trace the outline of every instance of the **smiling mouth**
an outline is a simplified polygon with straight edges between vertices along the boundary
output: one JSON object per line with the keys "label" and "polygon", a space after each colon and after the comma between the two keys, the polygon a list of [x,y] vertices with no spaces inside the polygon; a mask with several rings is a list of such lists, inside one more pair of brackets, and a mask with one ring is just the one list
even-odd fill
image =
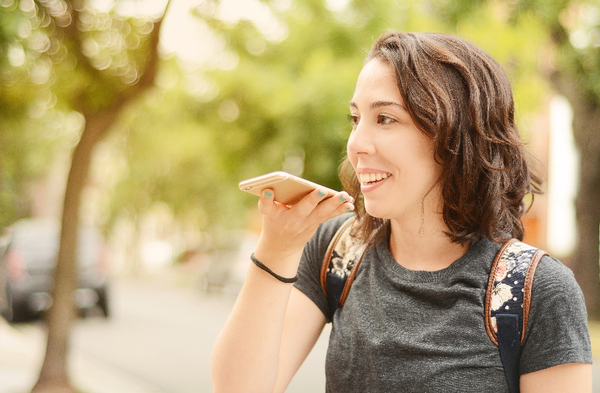
{"label": "smiling mouth", "polygon": [[366,185],[371,185],[384,180],[391,176],[391,174],[389,173],[362,173],[364,174],[359,174],[357,175],[359,180],[361,184]]}

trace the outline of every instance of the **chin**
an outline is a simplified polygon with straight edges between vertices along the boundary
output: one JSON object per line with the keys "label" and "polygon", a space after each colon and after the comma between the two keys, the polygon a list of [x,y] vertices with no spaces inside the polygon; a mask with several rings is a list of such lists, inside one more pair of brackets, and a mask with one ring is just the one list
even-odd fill
{"label": "chin", "polygon": [[372,217],[380,219],[389,219],[389,215],[379,206],[373,206],[369,204],[369,203],[365,201],[365,211]]}

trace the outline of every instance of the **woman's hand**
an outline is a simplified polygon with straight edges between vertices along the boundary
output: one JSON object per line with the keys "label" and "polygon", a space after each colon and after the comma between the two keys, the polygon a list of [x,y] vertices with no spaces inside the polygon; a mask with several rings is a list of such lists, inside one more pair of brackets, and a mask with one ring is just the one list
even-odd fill
{"label": "woman's hand", "polygon": [[[291,284],[281,282],[251,263],[245,280],[233,310],[216,343],[212,359],[212,372],[215,392],[263,391],[272,392],[276,385],[278,390],[283,391],[317,339],[326,321],[320,309],[309,299]],[[292,277],[296,274],[304,246],[313,235],[319,225],[329,219],[354,209],[350,196],[345,192],[340,192],[331,197],[319,189],[315,190],[292,207],[276,202],[273,190],[269,189],[262,192],[259,202],[259,209],[263,215],[263,227],[254,256],[276,273],[284,277]],[[235,378],[230,377],[235,369]]]}
{"label": "woman's hand", "polygon": [[[276,202],[273,190],[267,188],[261,194],[258,206],[260,211],[263,215],[263,227],[255,255],[260,261],[278,261],[287,259],[289,256],[301,253],[304,246],[313,235],[320,224],[330,219],[354,209],[351,197],[345,192],[340,192],[331,197],[327,197],[325,192],[319,189],[314,190],[295,205],[289,206]],[[276,266],[269,265],[273,270]]]}

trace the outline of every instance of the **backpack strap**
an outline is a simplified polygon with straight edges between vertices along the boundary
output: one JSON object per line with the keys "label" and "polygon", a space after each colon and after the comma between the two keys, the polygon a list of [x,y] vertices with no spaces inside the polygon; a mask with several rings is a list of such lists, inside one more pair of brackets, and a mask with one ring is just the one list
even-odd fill
{"label": "backpack strap", "polygon": [[511,393],[518,393],[520,376],[519,365],[523,341],[525,336],[529,315],[534,275],[541,258],[548,253],[521,242],[516,239],[512,239],[504,244],[496,256],[491,269],[486,293],[485,306],[485,325],[488,335],[493,343],[498,346],[502,362]]}
{"label": "backpack strap", "polygon": [[320,277],[321,285],[325,295],[328,299],[330,310],[330,320],[332,319],[335,312],[338,308],[343,306],[362,259],[367,248],[367,245],[359,241],[350,234],[356,221],[356,216],[353,215],[344,222],[337,231],[330,242],[322,262]]}

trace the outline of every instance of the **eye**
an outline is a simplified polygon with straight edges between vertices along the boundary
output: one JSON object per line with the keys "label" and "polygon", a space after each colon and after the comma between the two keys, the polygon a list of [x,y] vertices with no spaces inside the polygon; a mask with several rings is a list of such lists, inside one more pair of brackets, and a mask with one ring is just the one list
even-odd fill
{"label": "eye", "polygon": [[378,124],[387,125],[388,125],[396,121],[396,120],[386,115],[382,114],[380,114],[379,116],[378,114],[377,120]]}
{"label": "eye", "polygon": [[351,123],[353,128],[357,126],[360,119],[359,116],[350,114],[350,115],[347,116],[347,120]]}

